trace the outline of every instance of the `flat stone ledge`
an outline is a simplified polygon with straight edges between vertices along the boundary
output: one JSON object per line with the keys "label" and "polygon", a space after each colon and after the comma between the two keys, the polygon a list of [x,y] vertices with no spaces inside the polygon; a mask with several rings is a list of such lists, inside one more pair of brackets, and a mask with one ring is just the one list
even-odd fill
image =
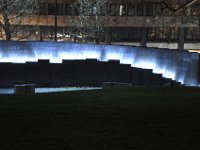
{"label": "flat stone ledge", "polygon": [[35,92],[35,84],[17,84],[19,85],[14,85],[14,93],[17,94],[34,94]]}

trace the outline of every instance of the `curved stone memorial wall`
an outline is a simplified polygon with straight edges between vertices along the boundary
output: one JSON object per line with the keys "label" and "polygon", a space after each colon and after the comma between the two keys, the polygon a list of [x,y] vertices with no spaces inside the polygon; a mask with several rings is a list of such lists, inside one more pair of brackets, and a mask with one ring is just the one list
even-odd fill
{"label": "curved stone memorial wall", "polygon": [[[51,74],[51,78],[58,75],[57,73],[60,68],[62,68],[65,63],[68,64],[73,63],[73,68],[75,73],[80,74],[74,77],[71,73],[63,73],[66,70],[62,70],[62,76],[64,74],[69,81],[71,80],[72,76],[79,82],[83,71],[79,61],[69,61],[74,60],[96,59],[100,62],[102,62],[102,66],[107,64],[103,64],[109,60],[119,60],[121,64],[129,64],[135,68],[152,69],[154,74],[162,74],[162,76],[166,78],[170,78],[177,81],[189,86],[198,86],[199,82],[199,54],[195,53],[190,53],[186,51],[173,50],[152,48],[134,47],[130,46],[108,45],[104,45],[61,42],[24,42],[4,41],[0,41],[0,60],[1,76],[8,74],[4,82],[11,80],[12,77],[9,76],[9,72],[7,68],[14,66],[9,62],[15,63],[14,70],[21,70],[22,73],[27,72],[22,77],[20,72],[15,72],[14,76],[19,76],[22,80],[26,75],[26,78],[31,78],[32,81],[37,80],[41,82],[45,82],[50,79],[49,75],[43,70],[48,69],[52,69],[54,73]],[[103,72],[103,66],[101,71],[97,72],[94,72],[88,68],[95,69],[94,67],[96,62],[92,62],[95,64],[86,65],[86,70],[88,69],[88,72],[86,72],[88,80],[93,80],[91,74],[97,74]],[[47,67],[48,63],[42,62],[38,62],[39,65],[33,63],[38,61],[38,59],[49,59],[52,68]],[[119,73],[113,68],[110,69],[110,74]],[[33,62],[24,64],[26,65],[16,64],[19,63],[23,63],[28,62]],[[61,64],[63,60],[70,60],[66,62],[64,61],[62,65]],[[44,74],[41,77],[37,74]],[[36,68],[39,72],[35,72]],[[36,73],[37,75],[37,79],[36,78]]]}

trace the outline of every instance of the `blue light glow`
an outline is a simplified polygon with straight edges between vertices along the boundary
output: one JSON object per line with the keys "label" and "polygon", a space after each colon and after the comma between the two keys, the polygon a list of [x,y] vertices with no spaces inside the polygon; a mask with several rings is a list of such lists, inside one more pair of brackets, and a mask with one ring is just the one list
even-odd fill
{"label": "blue light glow", "polygon": [[198,80],[198,54],[191,53],[187,52],[172,50],[166,50],[150,48],[135,47],[127,46],[107,45],[85,44],[77,43],[55,42],[6,42],[0,41],[0,62],[7,62],[24,63],[27,61],[36,61],[39,59],[49,59],[51,63],[61,63],[63,59],[71,60],[78,59],[94,58],[100,61],[106,61],[114,59],[116,60],[120,60],[120,63],[127,64],[131,64],[132,67],[135,67],[149,69],[153,69],[153,73],[159,73],[164,76],[162,77],[171,78],[184,84],[193,86],[197,86]]}
{"label": "blue light glow", "polygon": [[[45,93],[60,92],[72,91],[76,91],[91,90],[98,90],[103,88],[99,87],[60,87],[58,88],[35,88],[35,93]],[[14,89],[12,88],[8,88],[6,89],[0,88],[0,94],[14,94]]]}

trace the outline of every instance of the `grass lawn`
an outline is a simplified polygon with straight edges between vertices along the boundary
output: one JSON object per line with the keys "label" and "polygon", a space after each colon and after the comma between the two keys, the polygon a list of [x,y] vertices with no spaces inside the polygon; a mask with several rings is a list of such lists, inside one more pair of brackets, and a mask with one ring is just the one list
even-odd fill
{"label": "grass lawn", "polygon": [[114,89],[90,91],[83,91],[43,94],[27,95],[0,95],[0,150],[106,150],[124,150],[128,149],[133,150],[183,150],[181,149],[195,150],[200,149],[200,88],[173,88],[171,87],[153,88],[136,87],[138,88]]}

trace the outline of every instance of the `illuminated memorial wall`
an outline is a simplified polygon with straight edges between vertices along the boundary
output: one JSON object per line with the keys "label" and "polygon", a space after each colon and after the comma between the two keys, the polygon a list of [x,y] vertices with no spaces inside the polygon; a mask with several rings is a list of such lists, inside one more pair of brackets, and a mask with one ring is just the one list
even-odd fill
{"label": "illuminated memorial wall", "polygon": [[195,53],[190,53],[185,51],[171,50],[151,48],[133,47],[129,46],[107,45],[85,44],[77,43],[55,42],[28,42],[0,41],[0,62],[5,62],[24,63],[27,61],[36,61],[39,59],[49,59],[51,63],[61,63],[63,59],[71,60],[78,59],[95,58],[99,61],[118,60],[123,64],[131,64],[132,67],[135,67],[149,69],[153,69],[153,73],[162,73],[163,77],[170,78],[177,81],[189,86],[197,86],[199,81],[198,82],[199,59],[199,54]]}

